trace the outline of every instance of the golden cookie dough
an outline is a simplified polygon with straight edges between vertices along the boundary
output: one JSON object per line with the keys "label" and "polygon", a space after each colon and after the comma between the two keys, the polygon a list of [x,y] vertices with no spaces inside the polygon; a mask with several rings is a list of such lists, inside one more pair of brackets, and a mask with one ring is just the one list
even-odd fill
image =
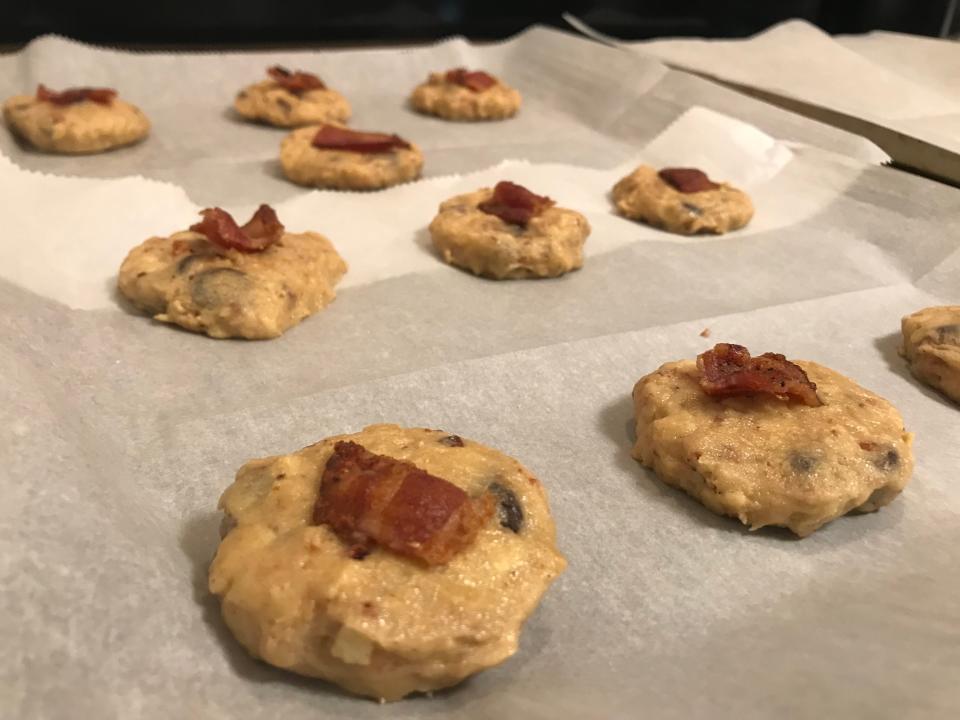
{"label": "golden cookie dough", "polygon": [[813,362],[795,361],[816,385],[822,406],[812,407],[762,394],[719,399],[708,396],[699,386],[699,371],[694,360],[667,363],[638,381],[633,390],[637,437],[632,456],[653,470],[666,483],[683,490],[717,513],[736,517],[753,530],[768,525],[785,526],[802,538],[833,519],[852,511],[872,511],[892,501],[908,483],[913,468],[912,434],[905,431],[900,414],[890,403],[834,371]]}
{"label": "golden cookie dough", "polygon": [[484,188],[477,191],[453,197],[440,205],[439,212],[429,226],[432,241],[446,263],[464,268],[478,275],[496,279],[555,277],[583,266],[583,245],[591,230],[587,219],[579,213],[569,209],[550,207],[533,217],[525,228],[478,209],[478,205],[492,197],[494,189]]}
{"label": "golden cookie dough", "polygon": [[4,118],[11,131],[39,150],[53,153],[76,154],[96,153],[136,143],[148,135],[151,123],[138,108],[117,98],[105,104],[87,100],[67,105],[61,105],[39,100],[33,95],[17,95],[6,100],[3,107]]}
{"label": "golden cookie dough", "polygon": [[345,262],[326,238],[316,233],[284,233],[281,239],[261,252],[249,253],[218,248],[198,232],[182,231],[167,237],[153,237],[131,250],[120,267],[118,285],[120,292],[138,308],[159,321],[173,324],[217,338],[266,339],[276,337],[331,302],[335,296],[334,287],[348,269]]}
{"label": "golden cookie dough", "polygon": [[616,208],[624,216],[670,232],[689,235],[698,234],[722,234],[745,226],[753,216],[754,208],[748,194],[725,183],[719,183],[720,188],[690,193],[682,193],[660,178],[657,170],[650,166],[642,165],[633,172],[616,183],[613,189],[613,197]]}
{"label": "golden cookie dough", "polygon": [[960,402],[960,305],[925,308],[903,318],[902,323],[903,344],[900,352],[908,361],[911,371],[918,379],[939,390],[956,402]]}
{"label": "golden cookie dough", "polygon": [[[227,530],[209,572],[209,589],[221,599],[224,620],[241,644],[253,655],[281,668],[331,681],[354,693],[387,700],[454,685],[475,672],[502,663],[517,650],[519,631],[552,581],[563,571],[566,562],[555,546],[555,530],[542,485],[518,462],[497,451],[441,431],[380,424],[351,435],[329,438],[290,455],[253,460],[244,465],[220,500]],[[312,522],[322,472],[338,440],[353,440],[371,452],[406,460],[476,496],[495,487],[501,506],[472,544],[446,564],[430,567],[378,547],[362,559],[350,558],[346,544],[326,526]]]}
{"label": "golden cookie dough", "polygon": [[420,148],[410,142],[410,148],[396,148],[384,153],[363,153],[343,150],[321,149],[313,146],[312,141],[319,128],[311,126],[294,130],[281,142],[280,161],[285,175],[294,183],[310,187],[351,190],[377,190],[419,178],[423,165],[423,156]]}
{"label": "golden cookie dough", "polygon": [[496,84],[480,92],[475,92],[458,84],[446,81],[446,73],[431,73],[427,82],[416,87],[411,96],[410,101],[413,108],[422,113],[438,116],[448,120],[465,121],[502,120],[514,116],[520,108],[522,99],[519,91],[498,80]]}
{"label": "golden cookie dough", "polygon": [[245,118],[280,127],[293,127],[330,122],[345,122],[351,115],[350,103],[338,92],[329,88],[308,90],[299,94],[293,93],[280,86],[275,80],[265,80],[249,86],[239,92],[234,103],[235,110]]}

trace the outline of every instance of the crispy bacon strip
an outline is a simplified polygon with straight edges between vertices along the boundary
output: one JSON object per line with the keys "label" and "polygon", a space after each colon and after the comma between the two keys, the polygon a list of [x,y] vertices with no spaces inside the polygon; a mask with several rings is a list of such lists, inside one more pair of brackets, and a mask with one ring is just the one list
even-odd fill
{"label": "crispy bacon strip", "polygon": [[36,93],[36,99],[58,105],[69,105],[88,100],[105,105],[109,105],[118,94],[115,90],[107,88],[97,88],[85,87],[71,88],[58,92],[52,90],[39,83]]}
{"label": "crispy bacon strip", "polygon": [[395,134],[389,134],[374,132],[360,132],[329,125],[323,125],[312,140],[312,145],[320,149],[328,149],[341,150],[362,153],[385,153],[397,149],[407,149],[411,147],[409,143]]}
{"label": "crispy bacon strip", "polygon": [[282,237],[284,229],[275,212],[269,205],[262,204],[246,224],[239,227],[230,214],[218,207],[201,210],[202,221],[191,226],[190,230],[203,234],[212,243],[225,249],[233,249],[248,253],[259,252],[264,250]]}
{"label": "crispy bacon strip", "polygon": [[281,66],[273,66],[267,70],[268,76],[286,90],[296,95],[299,95],[309,90],[322,89],[326,89],[326,86],[320,78],[313,74],[301,71],[291,71]]}
{"label": "crispy bacon strip", "polygon": [[822,405],[816,393],[816,386],[801,367],[788,361],[782,354],[768,353],[752,358],[747,348],[735,344],[719,343],[712,349],[697,356],[697,365],[701,375],[699,383],[704,392],[713,397],[723,397],[759,393],[770,394],[782,399],[796,399],[811,407]]}
{"label": "crispy bacon strip", "polygon": [[553,200],[545,196],[536,195],[524,187],[508,181],[501,181],[495,186],[493,196],[488,200],[481,202],[477,207],[483,212],[497,216],[505,222],[522,226],[526,226],[530,221],[534,217],[555,204]]}
{"label": "crispy bacon strip", "polygon": [[706,174],[699,169],[689,168],[663,168],[658,174],[660,178],[681,193],[692,193],[715,189],[721,186],[710,180]]}
{"label": "crispy bacon strip", "polygon": [[450,69],[445,75],[445,80],[450,83],[456,84],[464,87],[474,92],[481,92],[497,84],[497,79],[483,71],[469,71],[465,68],[461,68]]}
{"label": "crispy bacon strip", "polygon": [[314,513],[315,524],[326,524],[355,551],[376,544],[402,555],[415,558],[429,565],[444,564],[472,543],[480,529],[494,513],[496,500],[489,492],[473,500],[462,489],[407,462],[369,452],[359,444],[348,441],[336,442],[333,453],[324,470]]}

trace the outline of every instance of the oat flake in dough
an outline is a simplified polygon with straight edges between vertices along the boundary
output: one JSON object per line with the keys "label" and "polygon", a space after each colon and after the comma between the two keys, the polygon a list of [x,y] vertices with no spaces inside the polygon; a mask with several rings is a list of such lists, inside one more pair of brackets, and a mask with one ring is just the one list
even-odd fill
{"label": "oat flake in dough", "polygon": [[[447,432],[375,424],[355,434],[329,438],[289,455],[253,460],[242,467],[220,501],[228,527],[209,572],[210,591],[220,598],[224,621],[249,653],[281,668],[329,680],[354,693],[393,701],[415,691],[429,691],[456,684],[471,674],[503,662],[517,650],[521,626],[566,563],[555,547],[555,531],[543,487],[521,464],[499,452],[465,439],[459,447]],[[405,460],[478,496],[496,483],[501,496],[513,496],[480,532],[475,541],[447,564],[430,567],[378,547],[362,560],[350,558],[346,545],[326,526],[312,524],[322,471],[338,440],[352,440],[374,453]]]}

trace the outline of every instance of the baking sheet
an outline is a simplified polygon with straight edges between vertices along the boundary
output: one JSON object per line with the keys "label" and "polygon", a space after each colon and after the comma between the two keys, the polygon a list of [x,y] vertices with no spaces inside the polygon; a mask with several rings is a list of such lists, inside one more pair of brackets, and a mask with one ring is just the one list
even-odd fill
{"label": "baking sheet", "polygon": [[[635,58],[610,48],[590,48],[591,43],[557,31],[534,28],[507,42],[478,48],[456,38],[423,49],[209,54],[138,54],[99,49],[54,36],[40,37],[18,53],[0,57],[0,96],[31,92],[40,81],[54,88],[80,84],[111,86],[143,109],[153,122],[153,134],[146,143],[107,154],[67,158],[34,152],[18,144],[7,132],[0,133],[0,151],[20,166],[42,172],[91,177],[122,177],[135,173],[181,185],[198,204],[223,204],[225,196],[235,202],[278,202],[303,192],[284,179],[278,163],[279,144],[288,131],[243,122],[229,109],[237,90],[264,77],[265,68],[276,63],[312,70],[348,97],[354,108],[353,128],[394,131],[422,146],[427,156],[424,173],[429,177],[479,170],[511,157],[544,162],[564,162],[607,170],[658,134],[690,106],[695,104],[745,119],[777,137],[843,153],[872,163],[888,158],[864,139],[802,118],[693,77],[667,69],[656,60]],[[506,133],[500,123],[452,123],[416,114],[405,105],[411,90],[437,68],[482,65],[522,90],[525,105]]]}
{"label": "baking sheet", "polygon": [[[91,273],[112,284],[104,265],[157,222],[159,233],[183,227],[206,200],[189,169],[178,186],[135,177],[144,167],[92,177],[52,178],[0,161],[0,186],[16,200],[5,207],[14,227],[0,264],[0,371],[6,379],[0,412],[4,502],[0,508],[0,706],[17,718],[106,717],[469,718],[770,717],[953,717],[960,709],[960,645],[957,408],[911,379],[895,351],[900,316],[926,305],[960,301],[960,193],[951,188],[795,143],[700,104],[675,102],[679,112],[606,168],[524,158],[483,170],[468,163],[455,174],[375,195],[291,193],[283,211],[329,236],[358,270],[380,252],[396,263],[431,261],[345,287],[333,305],[275,341],[215,341],[129,315],[84,284]],[[205,572],[217,542],[216,500],[243,460],[291,451],[323,437],[383,421],[445,428],[513,454],[544,481],[569,567],[528,623],[517,656],[455,689],[383,708],[254,662],[228,635],[205,588]],[[877,514],[841,519],[801,542],[777,531],[748,532],[662,485],[630,459],[630,388],[641,374],[725,340],[823,362],[892,400],[917,438],[915,479],[900,499]],[[421,232],[435,198],[506,175],[587,213],[594,227],[585,269],[556,280],[492,283],[435,262]],[[605,196],[618,162],[712,162],[709,171],[737,173],[757,202],[758,216],[746,232],[688,241],[614,217]],[[609,48],[562,38],[563,57],[600,87],[609,80]],[[638,98],[614,126],[652,127],[663,106]],[[219,201],[238,211],[255,201],[226,183]],[[534,33],[526,56],[550,55]],[[626,102],[613,92],[601,115]]]}
{"label": "baking sheet", "polygon": [[568,21],[587,35],[629,47],[648,58],[657,58],[675,67],[714,78],[786,108],[868,137],[899,163],[960,185],[960,101],[955,92],[942,85],[910,79],[925,67],[940,66],[939,76],[948,71],[950,50],[946,43],[910,42],[908,51],[887,50],[896,54],[896,61],[874,62],[872,58],[856,52],[856,40],[840,42],[803,20],[787,20],[745,40],[663,38],[624,44],[596,32],[572,16]]}

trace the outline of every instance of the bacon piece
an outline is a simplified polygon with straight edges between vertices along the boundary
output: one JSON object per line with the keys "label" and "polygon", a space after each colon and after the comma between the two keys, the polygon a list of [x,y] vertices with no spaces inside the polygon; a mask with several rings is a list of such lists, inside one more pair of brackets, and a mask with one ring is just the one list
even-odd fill
{"label": "bacon piece", "polygon": [[88,100],[108,106],[118,94],[115,90],[107,88],[95,88],[87,87],[69,88],[60,92],[54,91],[39,83],[36,93],[37,100],[49,102],[56,105],[69,105]]}
{"label": "bacon piece", "polygon": [[657,172],[660,178],[681,193],[692,193],[715,189],[721,186],[710,180],[706,174],[700,170],[692,168],[665,168]]}
{"label": "bacon piece", "polygon": [[349,545],[350,551],[376,544],[402,555],[415,558],[429,565],[444,564],[472,543],[480,529],[494,513],[496,499],[489,493],[472,500],[462,489],[407,462],[369,452],[359,444],[348,441],[339,441],[323,472],[320,490],[314,512],[314,523],[329,525],[336,534]]}
{"label": "bacon piece", "polygon": [[508,181],[499,181],[495,187],[492,197],[488,200],[482,202],[477,206],[481,211],[498,217],[505,222],[522,226],[526,226],[530,221],[534,217],[555,204],[553,200],[545,196],[536,195],[524,187]]}
{"label": "bacon piece", "polygon": [[286,90],[296,95],[299,95],[309,90],[322,89],[326,89],[326,86],[319,77],[313,74],[301,71],[291,71],[281,66],[273,66],[266,71],[269,77]]}
{"label": "bacon piece", "polygon": [[395,134],[389,134],[374,132],[360,132],[329,125],[323,125],[317,132],[312,141],[312,145],[320,149],[331,149],[362,153],[385,153],[397,149],[407,149],[411,147],[409,143]]}
{"label": "bacon piece", "polygon": [[712,349],[697,356],[697,366],[701,373],[699,384],[706,394],[715,397],[724,397],[757,393],[771,394],[781,399],[796,399],[813,408],[822,404],[816,393],[816,386],[801,367],[788,361],[782,354],[768,353],[753,358],[745,347],[733,344],[719,343]]}
{"label": "bacon piece", "polygon": [[481,92],[497,84],[497,79],[483,71],[469,71],[465,68],[461,68],[450,69],[445,75],[445,80],[450,83],[456,84],[465,87],[474,92]]}
{"label": "bacon piece", "polygon": [[191,226],[190,230],[203,234],[212,243],[224,249],[232,249],[249,253],[262,251],[282,237],[284,229],[275,212],[269,205],[262,204],[246,224],[239,227],[230,214],[218,207],[201,210],[202,221]]}

